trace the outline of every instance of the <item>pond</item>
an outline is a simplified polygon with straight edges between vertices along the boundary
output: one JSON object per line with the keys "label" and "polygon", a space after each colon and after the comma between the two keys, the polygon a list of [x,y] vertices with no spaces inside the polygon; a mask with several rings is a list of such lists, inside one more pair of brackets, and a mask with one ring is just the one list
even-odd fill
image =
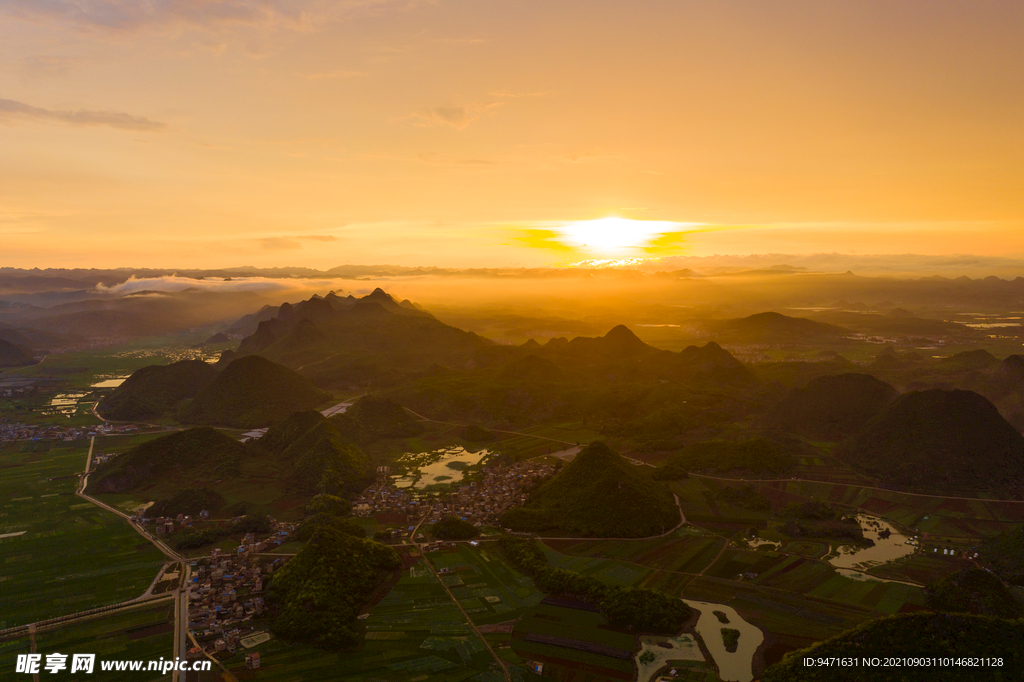
{"label": "pond", "polygon": [[[667,637],[645,636],[640,637],[641,648],[634,658],[638,671],[637,682],[649,682],[658,670],[668,664],[668,661],[690,660],[697,661],[705,660],[700,648],[693,636],[688,634],[683,634],[677,637]],[[654,659],[642,662],[645,652],[650,652]]]}
{"label": "pond", "polygon": [[[752,662],[754,654],[764,640],[764,636],[760,629],[746,621],[731,607],[721,604],[683,599],[685,603],[700,612],[696,629],[719,669],[719,678],[727,682],[749,682],[753,681]],[[724,627],[739,631],[738,645],[735,652],[727,652],[721,631]],[[729,623],[722,623],[714,611],[723,612]]]}
{"label": "pond", "polygon": [[118,388],[128,377],[115,377],[105,379],[92,384],[91,383],[91,388]]}
{"label": "pond", "polygon": [[432,486],[445,486],[462,481],[466,470],[481,463],[485,457],[492,453],[485,449],[472,452],[459,445],[428,452],[402,454],[395,462],[395,466],[406,471],[405,475],[392,477],[395,487],[422,491]]}
{"label": "pond", "polygon": [[908,536],[899,533],[883,519],[865,514],[857,514],[856,518],[862,529],[865,537],[875,541],[875,546],[866,548],[849,546],[834,548],[831,553],[838,555],[828,558],[829,563],[838,568],[867,570],[865,569],[915,553],[916,545],[907,544]]}
{"label": "pond", "polygon": [[75,392],[77,393],[63,393],[55,395],[50,401],[48,408],[42,411],[42,415],[62,415],[71,418],[76,413],[78,404],[80,399],[84,398],[88,394]]}

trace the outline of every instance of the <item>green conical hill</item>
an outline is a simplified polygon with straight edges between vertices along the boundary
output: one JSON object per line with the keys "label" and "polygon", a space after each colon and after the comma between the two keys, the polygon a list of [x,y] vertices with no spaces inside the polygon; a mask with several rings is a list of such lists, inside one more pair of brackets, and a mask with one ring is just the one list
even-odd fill
{"label": "green conical hill", "polygon": [[108,396],[101,401],[97,409],[104,418],[120,421],[142,421],[160,418],[169,415],[181,401],[191,398],[216,378],[218,373],[213,366],[200,360],[185,360],[166,365],[151,365],[137,370]]}
{"label": "green conical hill", "polygon": [[1024,437],[1000,415],[994,405],[982,396],[971,391],[934,389],[904,394],[868,422],[860,432],[840,445],[835,454],[858,469],[887,483],[919,489],[958,490],[974,489],[1005,490],[1017,488],[1024,480]]}
{"label": "green conical hill", "polygon": [[0,367],[8,367],[28,365],[35,362],[34,352],[29,348],[25,346],[5,340],[0,339]]}
{"label": "green conical hill", "polygon": [[90,484],[89,489],[97,493],[124,492],[154,481],[159,477],[187,479],[192,482],[213,481],[238,475],[242,462],[252,456],[252,451],[245,445],[210,427],[199,427],[166,435],[141,444],[99,467]]}
{"label": "green conical hill", "polygon": [[283,366],[257,355],[249,355],[234,360],[209,384],[178,411],[178,418],[185,423],[202,424],[213,424],[243,428],[267,427],[282,421],[294,412],[309,409],[329,399],[330,395],[314,386],[310,380]]}
{"label": "green conical hill", "polygon": [[399,567],[402,561],[393,549],[372,541],[353,536],[324,524],[318,528],[296,556],[275,573],[267,591],[267,601],[272,619],[271,628],[275,634],[287,640],[330,649],[348,647],[358,644],[361,638],[357,617],[360,609],[387,572]]}
{"label": "green conical hill", "polygon": [[854,433],[899,395],[892,386],[868,374],[848,373],[839,375],[816,377],[805,388],[793,389],[769,415],[768,420],[770,426],[817,439],[838,440]]}
{"label": "green conical hill", "polygon": [[364,395],[343,413],[336,414],[329,418],[331,423],[343,437],[356,443],[367,443],[384,438],[401,438],[413,436],[422,432],[424,427],[404,408],[390,399]]}
{"label": "green conical hill", "polygon": [[315,410],[305,410],[299,412],[295,412],[283,421],[269,428],[265,434],[254,443],[261,449],[270,453],[279,455],[284,454],[286,450],[298,441],[306,434],[319,425],[328,423],[327,418]]}
{"label": "green conical hill", "polygon": [[502,524],[514,530],[532,531],[557,528],[568,535],[600,537],[638,537],[658,535],[676,526],[680,519],[679,511],[670,492],[601,442],[594,442],[586,447],[554,477],[537,489],[523,507],[511,510],[502,518]]}

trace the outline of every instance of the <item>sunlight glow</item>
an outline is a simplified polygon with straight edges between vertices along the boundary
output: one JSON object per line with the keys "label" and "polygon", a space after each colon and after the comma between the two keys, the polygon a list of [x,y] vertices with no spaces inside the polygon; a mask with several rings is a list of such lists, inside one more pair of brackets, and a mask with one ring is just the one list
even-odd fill
{"label": "sunlight glow", "polygon": [[665,236],[683,231],[695,224],[664,221],[647,221],[616,217],[609,217],[599,219],[569,222],[554,228],[558,235],[557,240],[566,246],[585,252],[597,255],[621,257],[652,246]]}

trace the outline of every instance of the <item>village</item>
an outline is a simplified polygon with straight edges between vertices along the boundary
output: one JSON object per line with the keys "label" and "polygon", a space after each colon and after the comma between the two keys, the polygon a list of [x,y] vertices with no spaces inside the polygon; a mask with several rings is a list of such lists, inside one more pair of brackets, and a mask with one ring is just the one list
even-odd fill
{"label": "village", "polygon": [[133,425],[112,425],[67,427],[52,425],[37,425],[18,422],[8,422],[0,421],[0,442],[36,440],[47,440],[70,441],[79,440],[99,435],[112,435],[124,433],[133,433],[138,431],[138,427]]}
{"label": "village", "polygon": [[[507,466],[486,467],[482,472],[482,479],[463,483],[447,492],[421,494],[413,488],[398,488],[391,482],[385,467],[378,481],[353,501],[353,512],[356,516],[377,518],[378,522],[400,524],[427,514],[429,520],[436,520],[449,515],[455,515],[478,526],[497,525],[504,512],[523,503],[532,489],[555,473],[555,465],[534,461],[526,461]],[[408,537],[408,531],[403,531],[398,537]]]}
{"label": "village", "polygon": [[[250,622],[264,613],[265,603],[262,595],[265,581],[291,556],[275,556],[268,553],[287,541],[296,525],[272,520],[272,532],[266,539],[257,539],[254,533],[246,533],[234,554],[214,547],[208,556],[189,559],[191,577],[189,589],[182,592],[188,595],[188,630],[193,633],[196,645],[189,650],[190,657],[206,653],[217,658],[235,654],[239,646],[255,646],[246,639],[250,637],[264,641]],[[176,517],[160,517],[153,519],[132,516],[133,521],[143,526],[152,526],[156,535],[165,536],[182,529],[194,527],[194,520],[188,516],[180,514]],[[256,668],[260,667],[258,651],[246,655],[246,667]],[[204,509],[199,518],[204,520],[210,517]]]}

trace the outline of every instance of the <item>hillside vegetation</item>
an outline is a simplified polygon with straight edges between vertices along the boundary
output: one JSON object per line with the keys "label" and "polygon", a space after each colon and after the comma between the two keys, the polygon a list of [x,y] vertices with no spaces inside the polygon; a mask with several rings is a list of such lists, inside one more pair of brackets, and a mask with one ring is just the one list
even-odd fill
{"label": "hillside vegetation", "polygon": [[390,399],[372,396],[363,396],[344,412],[329,417],[331,423],[340,435],[353,442],[363,444],[386,438],[403,438],[418,435],[425,428],[405,409]]}
{"label": "hillside vegetation", "polygon": [[641,537],[661,534],[676,526],[680,520],[680,514],[671,494],[662,484],[653,480],[601,442],[594,442],[587,446],[557,474],[534,491],[525,505],[506,512],[501,521],[503,526],[520,531],[538,531],[556,529],[571,535],[595,537]]}
{"label": "hillside vegetation", "polygon": [[35,354],[30,348],[4,339],[0,339],[0,367],[11,367],[27,365],[35,363]]}
{"label": "hillside vegetation", "polygon": [[779,474],[790,470],[797,462],[784,446],[766,438],[757,438],[743,441],[709,441],[687,445],[671,456],[652,474],[654,478],[661,480],[670,480],[685,477],[688,472],[699,472],[720,473],[732,471],[743,471],[758,474]]}
{"label": "hillside vegetation", "polygon": [[982,396],[970,391],[932,389],[903,395],[867,423],[863,430],[836,448],[836,455],[858,469],[887,483],[925,490],[1012,489],[1024,482],[1024,437],[1000,415],[994,405]]}
{"label": "hillside vegetation", "polygon": [[216,378],[217,370],[211,365],[200,360],[185,360],[166,365],[151,365],[137,370],[109,395],[102,400],[97,409],[105,418],[118,421],[144,421],[170,416],[181,402],[193,397]]}
{"label": "hillside vegetation", "polygon": [[768,421],[770,426],[816,439],[829,440],[840,440],[854,433],[899,395],[893,387],[867,374],[848,373],[835,376],[824,376],[813,379],[806,387],[792,390],[769,414]]}
{"label": "hillside vegetation", "polygon": [[340,649],[355,646],[361,639],[356,617],[361,607],[386,574],[400,566],[400,558],[394,550],[371,540],[355,537],[325,523],[318,528],[299,553],[275,573],[266,591],[267,603],[273,617],[271,628],[276,635],[288,641],[299,642],[327,649]]}
{"label": "hillside vegetation", "polygon": [[[808,648],[788,653],[781,661],[767,668],[761,676],[761,682],[833,682],[838,679],[848,682],[972,682],[980,679],[1008,682],[1021,679],[1024,674],[1024,621],[960,614],[936,613],[915,613],[892,616],[866,623],[850,631],[818,643]],[[870,658],[889,657],[990,657],[1002,659],[1002,667],[943,666],[901,667],[844,667],[840,678],[835,667],[804,666],[803,659],[809,657]]]}
{"label": "hillside vegetation", "polygon": [[979,560],[1006,581],[1016,585],[1024,585],[1024,524],[1013,529],[988,538],[979,546]]}
{"label": "hillside vegetation", "polygon": [[955,574],[949,575],[926,586],[926,605],[935,611],[959,612],[1005,618],[1024,618],[1024,605],[1003,583],[997,576],[981,568],[970,568]]}
{"label": "hillside vegetation", "polygon": [[159,477],[180,478],[196,483],[218,481],[223,478],[237,476],[243,461],[254,454],[247,446],[210,427],[198,427],[166,435],[143,443],[98,467],[89,484],[90,491],[97,493],[122,493],[152,482]]}
{"label": "hillside vegetation", "polygon": [[240,428],[254,428],[270,426],[283,420],[295,411],[310,409],[328,400],[330,395],[314,386],[310,380],[281,365],[256,355],[249,355],[235,360],[226,366],[217,376],[178,411],[178,418],[185,423],[219,425]]}

